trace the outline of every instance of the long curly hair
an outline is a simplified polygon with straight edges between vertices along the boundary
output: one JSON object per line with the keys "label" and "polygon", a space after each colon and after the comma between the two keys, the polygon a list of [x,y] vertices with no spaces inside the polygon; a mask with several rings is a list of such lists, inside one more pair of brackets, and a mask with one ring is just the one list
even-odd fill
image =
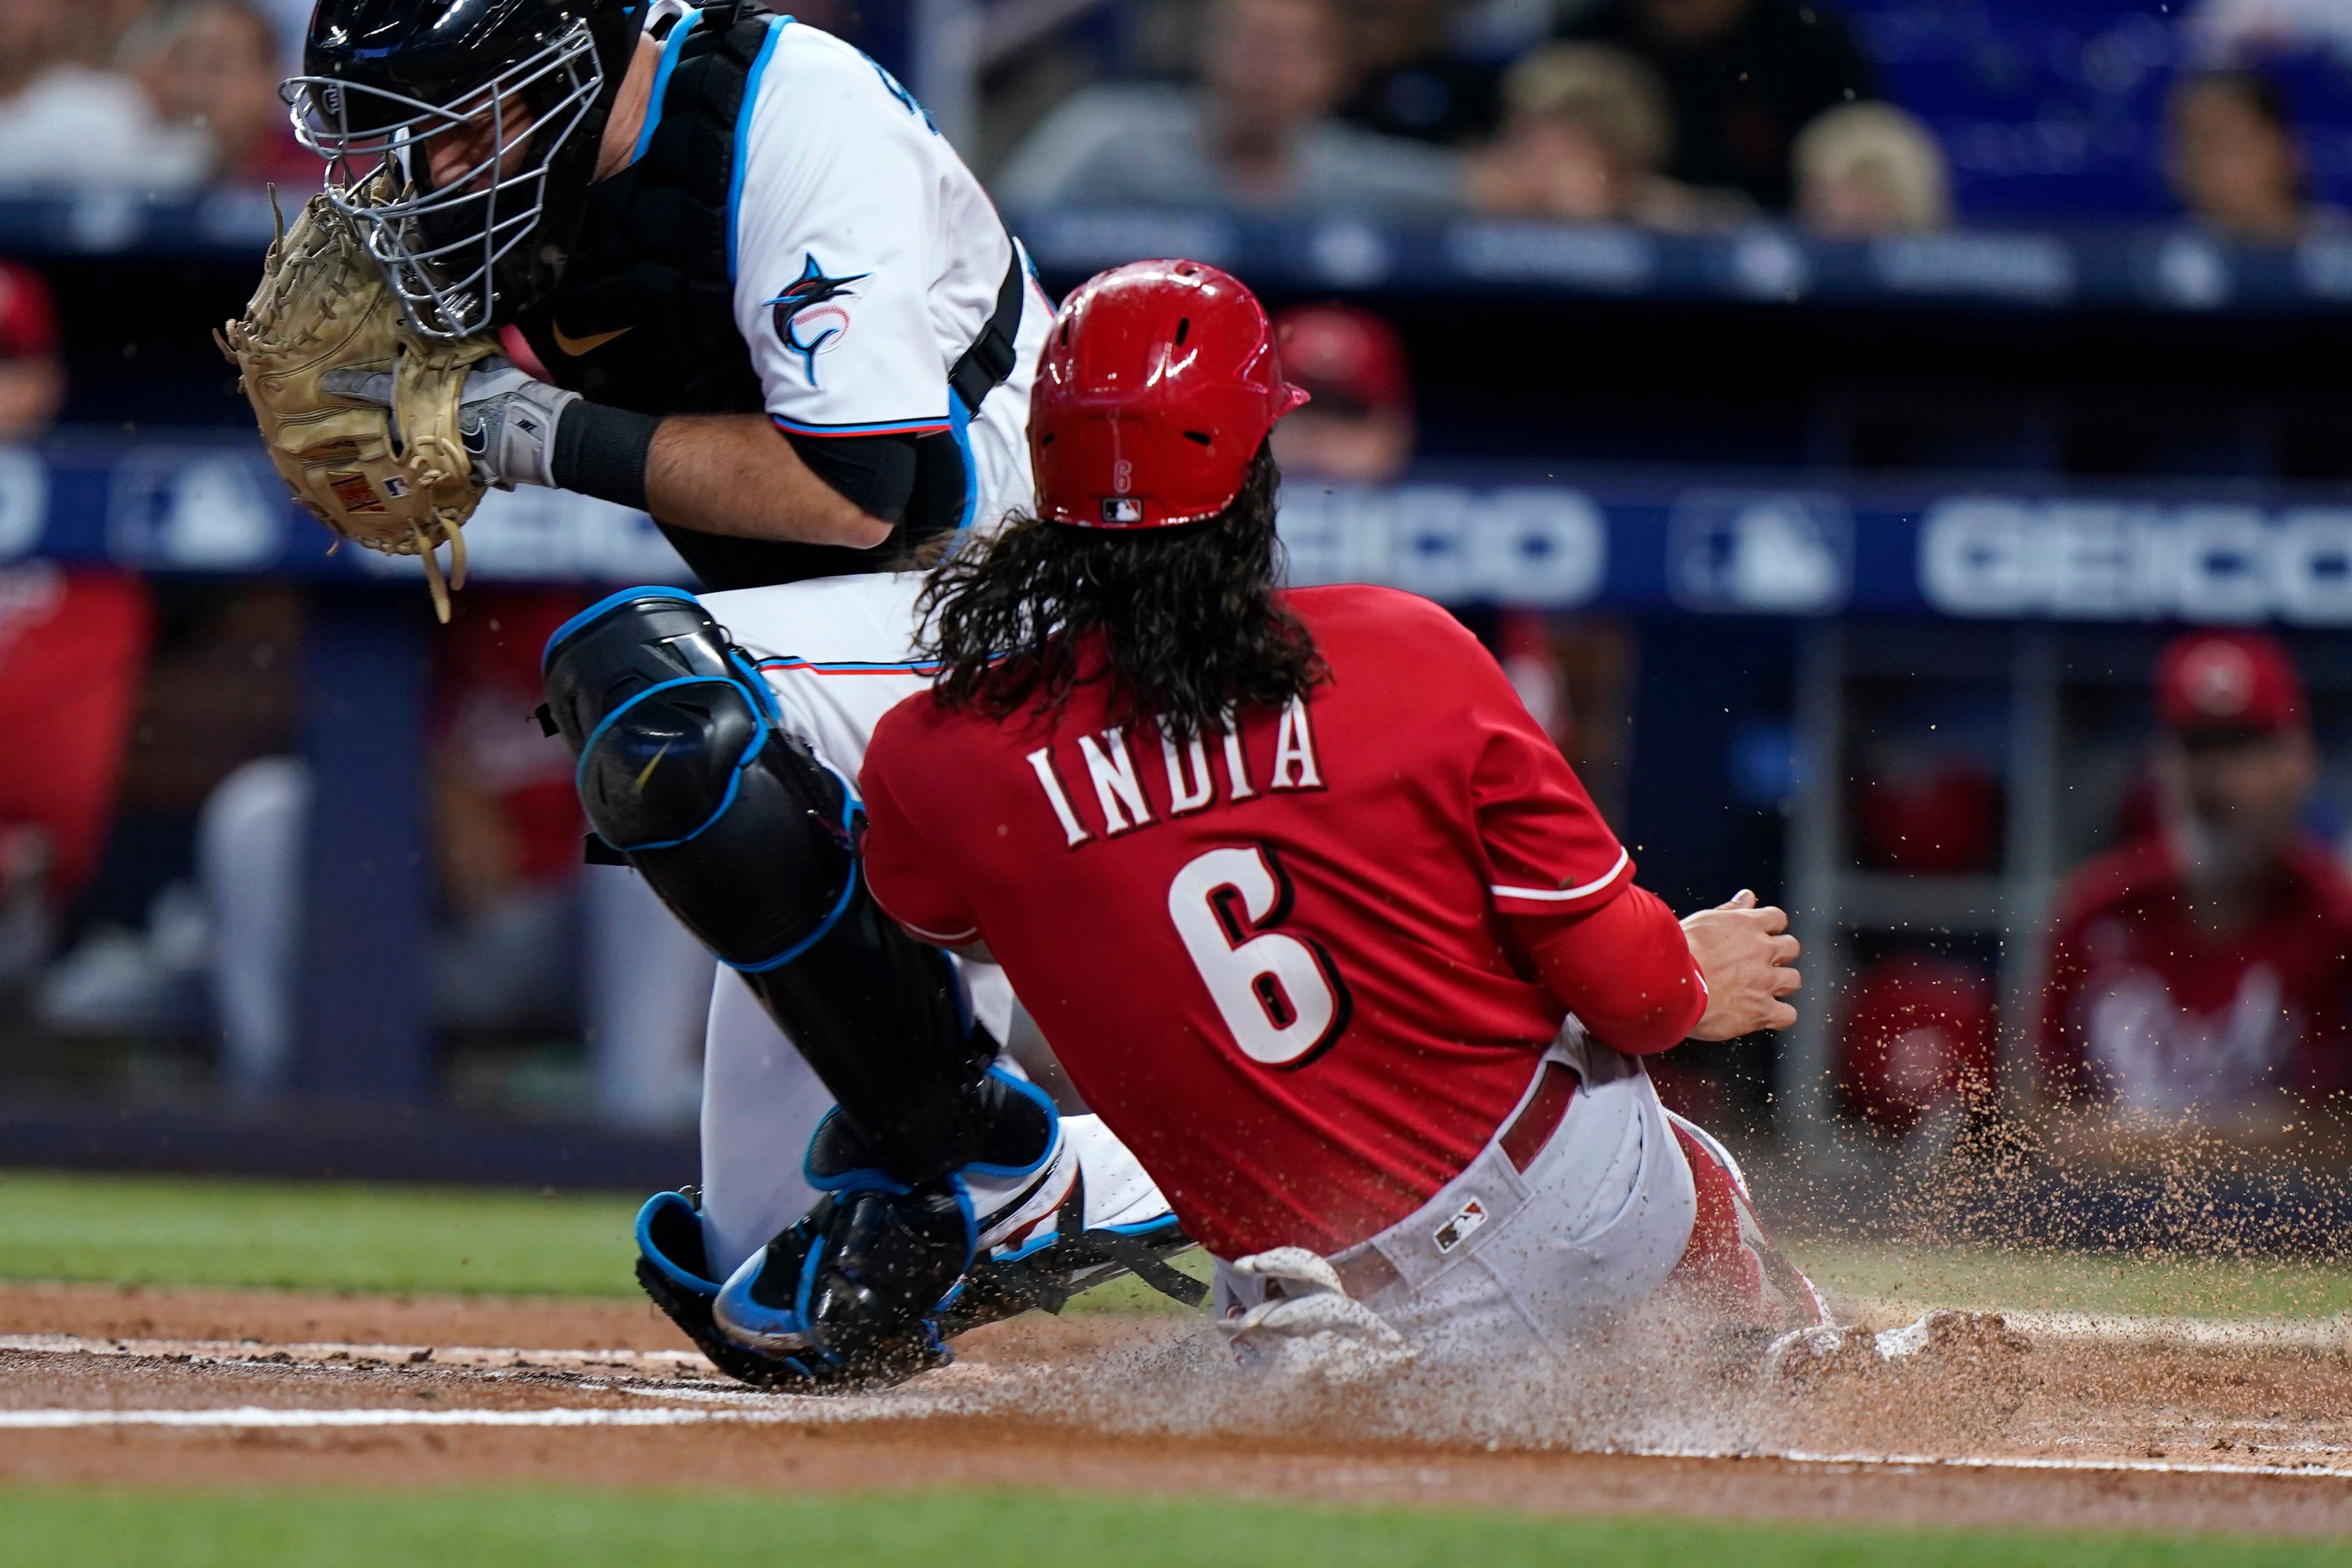
{"label": "long curly hair", "polygon": [[1286,564],[1276,525],[1279,473],[1269,450],[1262,445],[1234,501],[1218,517],[1194,525],[1130,532],[1076,528],[1027,517],[1017,517],[992,538],[967,544],[937,563],[919,601],[919,656],[940,664],[934,691],[943,706],[1002,720],[1033,709],[1045,717],[1060,712],[1079,683],[1079,652],[1097,636],[1108,657],[1099,677],[1113,683],[1112,718],[1153,717],[1172,741],[1223,728],[1231,715],[1282,706],[1328,674],[1303,622],[1275,596]]}

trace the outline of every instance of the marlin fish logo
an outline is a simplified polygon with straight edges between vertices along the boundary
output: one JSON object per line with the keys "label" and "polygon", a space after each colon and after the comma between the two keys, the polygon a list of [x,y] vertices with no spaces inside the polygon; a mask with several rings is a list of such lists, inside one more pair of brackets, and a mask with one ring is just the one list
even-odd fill
{"label": "marlin fish logo", "polygon": [[[772,308],[774,329],[785,347],[801,357],[811,386],[817,385],[814,358],[848,329],[847,312],[837,306],[817,312],[803,323],[802,314],[833,300],[853,295],[850,286],[869,277],[870,273],[835,277],[826,276],[812,252],[804,256],[804,270],[799,278],[766,304]],[[804,340],[799,334],[803,324],[814,330],[814,336]]]}

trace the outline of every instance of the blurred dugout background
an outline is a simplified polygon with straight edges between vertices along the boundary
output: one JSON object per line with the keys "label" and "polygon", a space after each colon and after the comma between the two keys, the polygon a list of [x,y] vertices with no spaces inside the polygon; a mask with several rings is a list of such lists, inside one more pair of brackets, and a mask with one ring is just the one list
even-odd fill
{"label": "blurred dugout background", "polygon": [[[1826,1170],[1867,1173],[2055,1103],[2154,1113],[2342,1167],[2303,1103],[2352,1081],[2352,897],[2340,870],[2352,791],[2352,8],[2318,0],[825,0],[797,14],[854,39],[902,77],[987,180],[1055,287],[1136,256],[1184,254],[1231,267],[1286,310],[1291,362],[1318,401],[1282,433],[1296,575],[1391,581],[1444,600],[1493,643],[1663,894],[1685,907],[1749,886],[1790,904],[1811,950],[1807,1024],[1789,1039],[1681,1053],[1660,1076],[1690,1113]],[[620,871],[583,867],[564,755],[529,721],[544,632],[604,585],[684,575],[644,518],[547,492],[492,498],[470,535],[476,582],[446,632],[394,565],[338,555],[284,503],[206,333],[242,306],[270,230],[265,181],[296,200],[320,175],[287,132],[274,82],[297,57],[303,0],[0,0],[0,1160],[629,1184],[685,1175],[708,965]],[[2276,633],[2177,651],[2159,718],[2158,651],[2202,623]],[[2074,989],[2050,999],[2053,920],[2073,911]],[[2137,841],[2142,865],[2075,868]],[[2148,943],[2195,962],[2133,967]]]}

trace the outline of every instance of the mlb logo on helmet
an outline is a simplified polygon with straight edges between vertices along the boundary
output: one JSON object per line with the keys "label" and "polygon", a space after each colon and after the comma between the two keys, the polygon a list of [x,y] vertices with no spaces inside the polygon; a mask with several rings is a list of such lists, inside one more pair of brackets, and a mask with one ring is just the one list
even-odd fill
{"label": "mlb logo on helmet", "polygon": [[1101,514],[1104,524],[1111,526],[1131,526],[1140,524],[1144,519],[1143,505],[1139,500],[1129,497],[1105,497],[1101,504]]}

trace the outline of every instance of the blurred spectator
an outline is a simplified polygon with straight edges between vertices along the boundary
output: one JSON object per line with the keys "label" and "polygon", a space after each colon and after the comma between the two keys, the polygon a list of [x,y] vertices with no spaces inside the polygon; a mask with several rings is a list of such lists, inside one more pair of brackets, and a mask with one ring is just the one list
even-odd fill
{"label": "blurred spectator", "polygon": [[1701,192],[1665,178],[1660,172],[1670,160],[1675,134],[1670,101],[1655,71],[1623,50],[1596,45],[1559,44],[1541,48],[1512,68],[1503,86],[1508,118],[1497,141],[1472,167],[1473,204],[1486,214],[1571,222],[1628,223],[1676,231],[1733,226],[1754,214],[1746,197],[1728,191]]}
{"label": "blurred spectator", "polygon": [[73,0],[64,7],[67,17],[63,41],[68,57],[85,65],[101,69],[120,64],[120,48],[125,37],[154,6],[156,0]]}
{"label": "blurred spectator", "polygon": [[131,677],[135,701],[121,776],[96,872],[71,911],[79,939],[45,973],[34,1001],[37,1019],[61,1035],[182,1034],[203,1030],[211,927],[194,867],[200,810],[220,782],[250,758],[286,748],[298,720],[293,654],[302,636],[301,600],[291,588],[201,583],[164,578],[151,588],[154,630],[142,667]]}
{"label": "blurred spectator", "polygon": [[[1271,439],[1286,480],[1298,486],[1382,486],[1402,478],[1413,459],[1418,435],[1408,358],[1402,337],[1387,319],[1358,307],[1331,303],[1293,308],[1275,317],[1284,375],[1310,393],[1310,402],[1278,423]],[[1573,739],[1574,725],[1568,684],[1548,617],[1538,612],[1510,608],[1496,612],[1491,622],[1474,614],[1470,622],[1488,641],[1528,710],[1565,750]]]}
{"label": "blurred spectator", "polygon": [[69,53],[81,7],[66,0],[0,0],[0,187],[127,186],[160,190],[184,189],[201,182],[212,158],[209,139],[195,129],[166,126],[158,120],[143,91],[127,77],[77,62]]}
{"label": "blurred spectator", "polygon": [[269,18],[278,54],[278,73],[281,78],[302,74],[307,31],[317,0],[262,0],[262,8]]}
{"label": "blurred spectator", "polygon": [[35,439],[47,431],[63,404],[65,378],[54,299],[42,276],[23,265],[0,260],[0,444]]}
{"label": "blurred spectator", "polygon": [[1791,200],[1790,149],[1797,133],[1818,113],[1872,95],[1872,73],[1844,26],[1833,13],[1809,0],[1604,0],[1561,29],[1565,37],[1624,47],[1650,62],[1664,78],[1674,106],[1676,133],[1667,173],[1691,186],[1737,188],[1770,211],[1784,210]]}
{"label": "blurred spectator", "polygon": [[2190,21],[2189,29],[2196,57],[2219,62],[2294,52],[2304,47],[2323,47],[2352,60],[2352,8],[2339,0],[2205,0]]}
{"label": "blurred spectator", "polygon": [[1395,214],[1444,212],[1457,204],[1460,161],[1444,151],[1340,124],[1330,114],[1349,86],[1349,48],[1337,0],[1218,0],[1207,12],[1202,37],[1202,85],[1198,89],[1141,85],[1102,86],[1082,91],[1046,118],[1009,158],[995,185],[1000,199],[1014,207],[1087,203],[1280,210],[1334,208]]}
{"label": "blurred spectator", "polygon": [[1273,437],[1276,455],[1285,472],[1299,479],[1378,486],[1396,479],[1412,461],[1417,434],[1403,340],[1389,322],[1368,310],[1338,303],[1289,308],[1274,320],[1285,375],[1310,393],[1311,402],[1277,424]]}
{"label": "blurred spectator", "polygon": [[2223,71],[2186,76],[2174,89],[2167,116],[2166,170],[2170,185],[2194,218],[2230,237],[2254,244],[2292,245],[2319,222],[2340,227],[2343,214],[2315,206],[2311,200],[2305,145],[2293,122],[2284,95],[2275,83],[2257,71]]}
{"label": "blurred spectator", "polygon": [[2063,892],[2052,939],[2040,1050],[2053,1090],[2131,1109],[2197,1113],[2215,1121],[2268,1109],[2283,1094],[2314,1098],[2352,1087],[2352,879],[2301,823],[2317,780],[2317,762],[2299,674],[2283,645],[2264,634],[2200,632],[2175,640],[2158,661],[2156,698],[2167,731],[2155,756],[2160,824],[2158,830],[2076,870]]}
{"label": "blurred spectator", "polygon": [[0,986],[23,981],[46,957],[61,917],[89,883],[98,865],[112,813],[152,632],[152,610],[143,583],[130,574],[102,570],[66,571],[48,561],[0,569],[0,734],[13,737],[0,751]]}
{"label": "blurred spectator", "polygon": [[[69,571],[38,561],[0,570],[0,733],[17,741],[0,749],[0,986],[16,984],[45,960],[61,916],[88,883],[97,865],[112,809],[151,633],[152,615],[144,587],[129,574],[96,570]],[[42,276],[16,264],[0,262],[0,444],[37,439],[49,428],[64,398],[65,382],[54,303]]]}
{"label": "blurred spectator", "polygon": [[315,188],[323,182],[324,164],[297,141],[278,92],[280,53],[272,21],[251,0],[169,0],[141,21],[123,42],[121,60],[145,90],[157,115],[170,124],[198,129],[209,135],[213,155],[210,174],[215,182],[257,184],[271,181],[292,189]]}
{"label": "blurred spectator", "polygon": [[1339,117],[1368,131],[1455,146],[1488,135],[1495,128],[1499,111],[1497,67],[1486,61],[1465,57],[1451,47],[1451,27],[1463,0],[1346,0],[1360,75],[1356,89],[1339,109]]}
{"label": "blurred spectator", "polygon": [[[438,912],[427,967],[435,1024],[457,1030],[557,1032],[585,1022],[606,1110],[621,1120],[670,1126],[693,1106],[692,1055],[709,996],[713,963],[633,874],[582,867],[582,821],[567,752],[548,741],[528,716],[541,695],[538,660],[547,636],[583,602],[576,591],[510,590],[470,594],[467,613],[436,640],[429,779]],[[303,848],[316,787],[305,761],[283,755],[252,761],[230,776],[204,805],[198,863],[214,935],[213,991],[224,1038],[224,1076],[235,1094],[260,1099],[284,1088],[292,1064]]]}
{"label": "blurred spectator", "polygon": [[1847,238],[1935,232],[1949,227],[1953,220],[1948,166],[1940,144],[1925,123],[1907,111],[1887,103],[1848,104],[1822,114],[1800,132],[1792,150],[1797,215],[1807,228],[1827,238]]}

